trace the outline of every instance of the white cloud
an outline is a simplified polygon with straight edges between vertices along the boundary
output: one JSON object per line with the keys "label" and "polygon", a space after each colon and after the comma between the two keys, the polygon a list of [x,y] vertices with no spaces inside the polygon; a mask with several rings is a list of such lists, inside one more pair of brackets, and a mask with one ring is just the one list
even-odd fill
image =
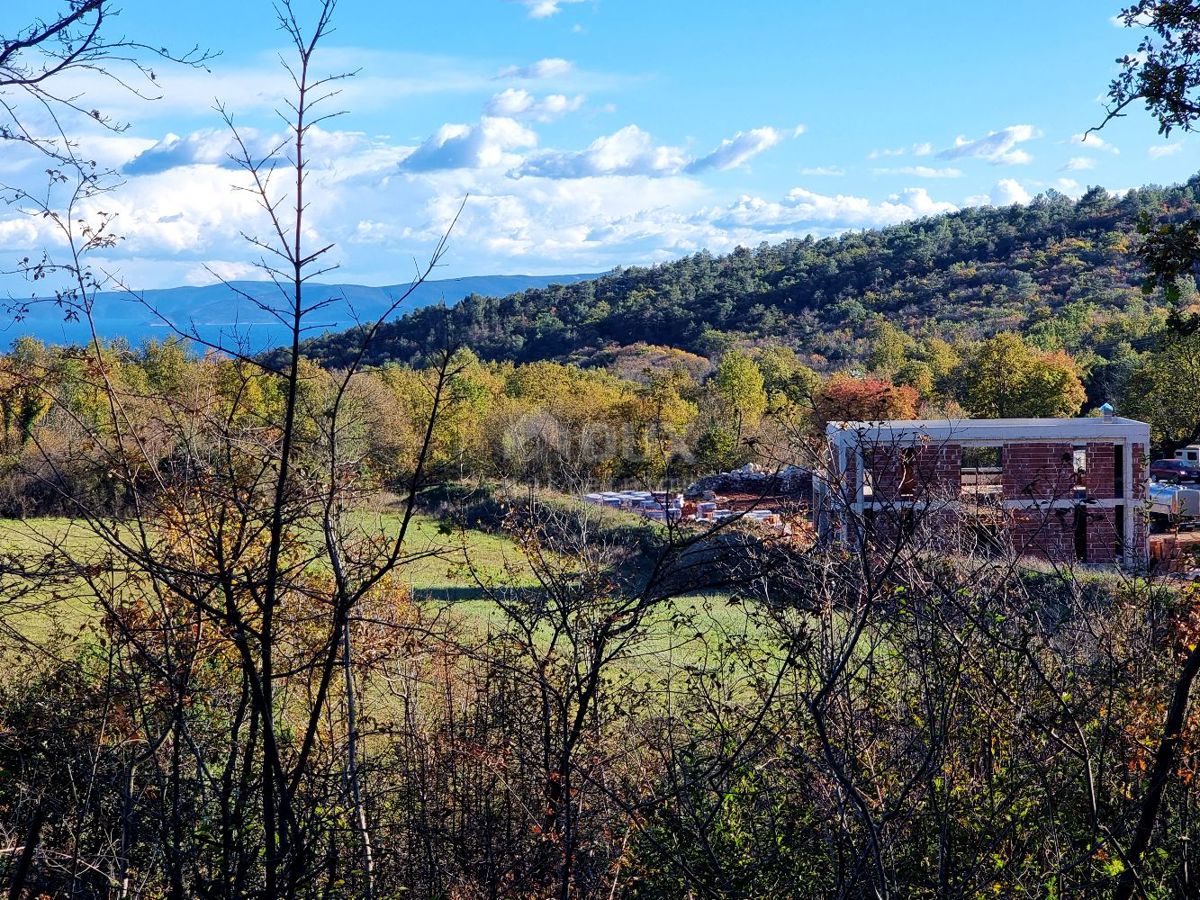
{"label": "white cloud", "polygon": [[1101,138],[1093,132],[1073,134],[1069,142],[1079,144],[1090,150],[1107,152],[1116,155],[1120,155],[1120,149]]}
{"label": "white cloud", "polygon": [[1016,204],[1026,204],[1031,200],[1031,196],[1025,188],[1014,179],[1000,179],[992,190],[992,197],[994,205],[1001,206]]}
{"label": "white cloud", "polygon": [[846,195],[825,195],[795,187],[779,202],[744,195],[735,203],[713,217],[713,221],[726,227],[739,226],[757,229],[801,231],[817,226],[835,230],[868,227],[880,227],[912,219],[957,210],[953,204],[935,201],[924,188],[909,188],[890,196],[882,203],[873,203],[868,198]]}
{"label": "white cloud", "polygon": [[[620,264],[648,264],[707,248],[718,254],[737,246],[806,235],[825,236],[853,228],[874,227],[954,209],[916,187],[882,199],[794,190],[779,200],[745,197],[731,203],[714,199],[711,187],[685,173],[686,153],[657,145],[646,134],[629,129],[596,143],[587,159],[573,163],[591,173],[575,178],[508,178],[504,166],[478,166],[481,143],[501,139],[486,118],[477,125],[449,127],[424,144],[425,165],[397,166],[396,158],[416,155],[410,148],[380,145],[352,133],[327,137],[330,146],[344,146],[344,153],[312,170],[307,239],[337,245],[329,260],[343,266],[336,279],[388,285],[409,275],[396,260],[423,259],[456,213],[464,197],[470,197],[451,238],[446,275],[523,271],[536,273],[602,271]],[[126,240],[102,258],[105,266],[116,265],[131,285],[144,288],[210,280],[205,264],[227,276],[244,277],[256,254],[243,243],[242,232],[263,233],[262,215],[250,195],[231,188],[245,184],[243,174],[211,163],[195,163],[129,177],[123,190],[105,200]],[[0,209],[0,247],[39,246],[53,242],[43,222],[10,210]],[[456,154],[468,166],[448,169],[443,164]],[[504,129],[521,128],[509,118]]]}
{"label": "white cloud", "polygon": [[201,286],[211,284],[217,281],[260,280],[264,274],[259,267],[244,261],[214,259],[195,266],[188,271],[184,278],[185,283],[192,286]]}
{"label": "white cloud", "polygon": [[515,177],[528,176],[563,179],[584,178],[609,175],[666,175],[679,173],[688,163],[686,155],[680,148],[654,144],[651,136],[636,125],[629,125],[610,135],[598,138],[585,150],[574,152],[551,151],[527,157],[512,173]]}
{"label": "white cloud", "polygon": [[695,173],[713,169],[723,171],[740,166],[755,156],[779,143],[783,138],[779,131],[770,127],[763,127],[744,132],[739,132],[732,138],[723,140],[719,146],[707,155],[691,162],[687,167],[687,171]]}
{"label": "white cloud", "polygon": [[[144,149],[123,164],[122,171],[126,176],[143,176],[161,173],[171,169],[192,166],[214,166],[232,170],[239,167],[230,157],[240,154],[240,147],[229,129],[203,129],[184,136],[169,133],[156,142],[143,142]],[[306,149],[312,169],[338,169],[338,177],[346,177],[366,171],[381,171],[393,165],[410,152],[412,148],[400,148],[369,140],[361,133],[345,131],[330,131],[314,126],[306,134]],[[254,160],[262,160],[273,152],[284,153],[291,141],[284,133],[270,134],[251,128],[242,128],[239,132],[246,149]]]}
{"label": "white cloud", "polygon": [[[205,129],[183,136],[170,133],[124,165],[123,169],[126,174],[135,175],[151,174],[182,166],[205,164],[229,167],[233,166],[230,157],[239,149],[229,129]],[[265,157],[274,147],[271,136],[262,134],[255,129],[243,129],[242,135],[251,154],[257,159]]]}
{"label": "white cloud", "polygon": [[977,158],[984,159],[994,164],[1009,164],[1013,165],[1026,164],[1032,161],[1033,157],[1016,145],[1029,141],[1041,135],[1032,125],[1015,125],[991,132],[981,138],[970,139],[960,136],[956,139],[954,146],[940,152],[939,157],[944,159]]}
{"label": "white cloud", "polygon": [[1057,189],[1071,197],[1076,198],[1082,195],[1083,189],[1079,182],[1073,179],[1064,177],[1056,180],[1055,185]]}
{"label": "white cloud", "polygon": [[1094,169],[1096,166],[1096,160],[1091,157],[1079,156],[1070,158],[1067,163],[1063,166],[1063,171],[1085,171]]}
{"label": "white cloud", "polygon": [[561,12],[563,4],[569,4],[583,2],[583,0],[510,0],[510,2],[518,2],[528,10],[528,17],[536,19],[541,19],[553,16]]}
{"label": "white cloud", "polygon": [[528,155],[511,169],[512,177],[538,177],[556,179],[575,179],[605,176],[645,176],[662,177],[681,174],[697,174],[707,171],[725,171],[740,166],[784,139],[784,134],[775,128],[765,127],[739,132],[702,157],[693,158],[683,148],[656,144],[650,134],[635,125],[628,125],[612,134],[598,138],[582,151],[549,151]]}
{"label": "white cloud", "polygon": [[[569,92],[548,94],[541,84],[494,81],[495,66],[475,64],[473,96],[491,99],[479,121],[445,125],[425,140],[316,129],[311,133],[310,207],[305,239],[336,244],[328,259],[343,266],[335,280],[387,284],[408,276],[404,260],[424,258],[468,194],[470,198],[453,235],[444,273],[603,271],[615,265],[652,263],[707,248],[717,253],[767,240],[880,226],[955,208],[917,187],[887,196],[826,195],[798,188],[784,196],[731,198],[716,192],[699,174],[739,166],[801,130],[790,127],[748,129],[710,146],[667,146],[633,124],[600,138],[578,152],[540,152],[536,122],[567,113],[583,101]],[[220,128],[189,132],[176,126],[176,135],[160,131],[150,138],[124,137],[105,152],[128,167],[125,187],[103,200],[125,241],[96,259],[119,268],[131,285],[150,287],[211,280],[205,265],[229,277],[245,277],[256,254],[242,242],[241,232],[264,234],[264,224],[252,196],[231,189],[245,184],[243,174],[225,165],[230,139]],[[54,245],[46,225],[10,208],[0,208],[0,249]],[[261,131],[245,130],[254,153],[265,152],[278,138],[265,119],[251,119]],[[517,78],[554,77],[555,70],[582,78],[567,65],[531,65]],[[844,175],[842,167],[826,166],[803,170],[812,177]]]}
{"label": "white cloud", "polygon": [[1161,145],[1148,147],[1147,154],[1153,159],[1159,159],[1176,155],[1182,151],[1184,146],[1181,142],[1177,144]]}
{"label": "white cloud", "polygon": [[574,64],[564,58],[545,58],[524,66],[508,66],[498,71],[497,78],[506,78],[528,80],[535,80],[561,78],[571,74],[574,70]]}
{"label": "white cloud", "polygon": [[936,168],[925,166],[903,166],[905,167],[882,168],[873,168],[873,175],[899,175],[931,179],[942,178],[957,178],[962,177],[963,173],[960,169],[949,167]]}
{"label": "white cloud", "polygon": [[839,166],[820,166],[816,167],[808,167],[800,169],[800,174],[808,176],[821,177],[840,177],[846,175],[846,170]]}
{"label": "white cloud", "polygon": [[38,247],[41,233],[38,226],[39,220],[29,215],[21,215],[19,212],[17,217],[0,220],[0,247],[11,250],[31,250]]}
{"label": "white cloud", "polygon": [[519,159],[509,151],[537,146],[537,135],[512,118],[484,116],[478,125],[446,124],[400,163],[400,169],[410,172],[512,166]]}
{"label": "white cloud", "polygon": [[920,142],[907,147],[902,146],[898,147],[874,149],[868,155],[868,159],[877,159],[904,156],[908,154],[918,157],[930,156],[934,149],[932,144],[927,142]]}
{"label": "white cloud", "polygon": [[488,115],[501,117],[534,119],[542,123],[550,122],[568,113],[579,110],[585,101],[583,94],[571,97],[561,94],[551,94],[539,99],[524,89],[510,88],[490,98],[485,110]]}

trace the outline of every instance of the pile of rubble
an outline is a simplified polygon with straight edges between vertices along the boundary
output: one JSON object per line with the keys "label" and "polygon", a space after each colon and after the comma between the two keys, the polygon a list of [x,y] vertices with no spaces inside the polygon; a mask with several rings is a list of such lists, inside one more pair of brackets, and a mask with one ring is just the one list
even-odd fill
{"label": "pile of rubble", "polygon": [[777,471],[770,471],[751,463],[738,469],[703,477],[687,488],[683,495],[689,499],[702,499],[711,494],[715,495],[730,494],[786,498],[807,503],[811,500],[812,488],[812,470],[797,466],[789,466]]}

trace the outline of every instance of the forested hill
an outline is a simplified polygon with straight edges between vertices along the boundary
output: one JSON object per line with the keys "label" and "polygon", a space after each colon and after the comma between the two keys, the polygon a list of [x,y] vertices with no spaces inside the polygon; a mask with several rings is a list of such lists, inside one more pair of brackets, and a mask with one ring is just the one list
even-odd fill
{"label": "forested hill", "polygon": [[[522,361],[585,357],[601,347],[647,341],[708,355],[733,342],[765,338],[790,344],[819,369],[848,364],[864,352],[864,338],[880,315],[914,335],[935,334],[950,339],[972,339],[1007,329],[1053,331],[1061,320],[1086,318],[1107,323],[1108,341],[1116,324],[1143,322],[1151,303],[1141,292],[1142,273],[1131,249],[1136,243],[1136,225],[1141,214],[1189,216],[1200,197],[1200,174],[1183,186],[1139,188],[1119,198],[1096,187],[1076,202],[1052,191],[1023,206],[973,208],[890,227],[818,240],[793,240],[717,257],[705,252],[650,268],[622,268],[590,281],[523,291],[500,298],[471,295],[449,310],[420,309],[386,325],[368,361],[418,362],[427,348],[441,345],[448,333],[484,358]],[[356,342],[352,331],[310,341],[306,353],[328,365],[340,365]]]}

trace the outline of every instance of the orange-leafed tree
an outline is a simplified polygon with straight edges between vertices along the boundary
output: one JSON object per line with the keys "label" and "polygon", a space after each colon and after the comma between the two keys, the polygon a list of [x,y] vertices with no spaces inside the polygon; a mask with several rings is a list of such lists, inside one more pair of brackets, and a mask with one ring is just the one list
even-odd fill
{"label": "orange-leafed tree", "polygon": [[909,385],[898,385],[886,379],[875,377],[858,378],[847,374],[840,374],[832,376],[815,394],[813,426],[822,432],[829,422],[854,421],[873,421],[915,418],[920,397],[916,390]]}

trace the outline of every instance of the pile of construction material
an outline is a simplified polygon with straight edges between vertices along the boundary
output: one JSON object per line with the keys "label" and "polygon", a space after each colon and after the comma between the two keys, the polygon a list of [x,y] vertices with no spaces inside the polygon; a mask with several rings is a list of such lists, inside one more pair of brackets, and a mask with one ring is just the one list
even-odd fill
{"label": "pile of construction material", "polygon": [[684,517],[684,501],[682,495],[661,491],[621,491],[585,494],[584,500],[591,504],[635,512],[656,521],[678,521]]}
{"label": "pile of construction material", "polygon": [[770,508],[746,507],[744,503],[733,503],[730,499],[707,491],[701,499],[684,501],[684,519],[692,519],[702,522],[721,522],[734,517],[739,517],[748,523],[773,526],[778,527],[782,525],[782,517]]}
{"label": "pile of construction material", "polygon": [[706,494],[754,494],[760,496],[785,497],[806,503],[811,500],[812,488],[812,470],[797,466],[789,466],[777,471],[768,470],[758,465],[752,463],[728,472],[723,472],[701,478],[686,489],[685,496],[692,499],[704,498]]}
{"label": "pile of construction material", "polygon": [[763,508],[744,494],[728,498],[708,492],[699,499],[685,499],[684,495],[661,491],[630,490],[589,493],[582,498],[590,504],[637,513],[654,521],[692,521],[702,523],[718,523],[736,517],[748,523],[783,528],[783,517],[770,508]]}

